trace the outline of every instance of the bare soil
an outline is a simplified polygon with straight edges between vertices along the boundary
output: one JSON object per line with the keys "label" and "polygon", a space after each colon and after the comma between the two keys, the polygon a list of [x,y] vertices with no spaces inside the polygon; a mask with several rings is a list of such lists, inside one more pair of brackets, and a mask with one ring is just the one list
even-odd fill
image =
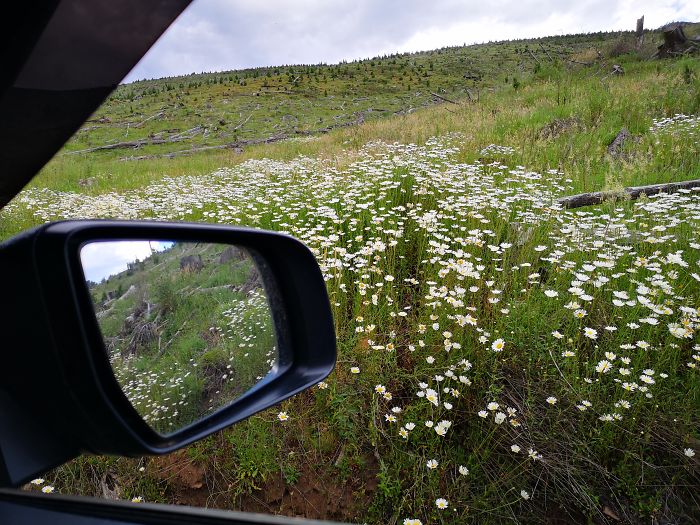
{"label": "bare soil", "polygon": [[347,480],[342,479],[335,474],[331,465],[311,465],[304,467],[296,483],[289,485],[281,474],[267,480],[259,490],[234,498],[231,492],[212,485],[213,476],[202,466],[187,457],[183,450],[172,454],[154,459],[152,463],[156,477],[168,483],[169,500],[175,504],[289,516],[340,521],[351,521],[362,515],[370,505],[377,485],[376,475],[378,468],[376,460],[371,454],[367,456],[364,467],[353,471]]}

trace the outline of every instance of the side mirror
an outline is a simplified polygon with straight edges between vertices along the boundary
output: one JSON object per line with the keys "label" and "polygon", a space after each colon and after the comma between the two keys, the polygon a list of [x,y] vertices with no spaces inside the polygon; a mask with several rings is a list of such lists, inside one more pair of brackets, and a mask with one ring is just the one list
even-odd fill
{"label": "side mirror", "polygon": [[273,405],[323,380],[333,368],[336,354],[334,327],[323,276],[312,254],[303,244],[288,236],[265,231],[197,224],[127,221],[68,221],[49,224],[15,237],[0,246],[0,263],[6,274],[2,297],[6,314],[0,380],[0,408],[4,418],[0,430],[0,486],[15,486],[83,452],[123,455],[163,454],[180,448]]}

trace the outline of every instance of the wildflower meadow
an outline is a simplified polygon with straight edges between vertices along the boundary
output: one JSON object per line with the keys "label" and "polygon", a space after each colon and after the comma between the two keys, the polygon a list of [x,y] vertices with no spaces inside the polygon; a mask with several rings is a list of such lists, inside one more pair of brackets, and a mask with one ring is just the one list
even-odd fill
{"label": "wildflower meadow", "polygon": [[[191,448],[177,463],[206,468],[207,505],[242,508],[250,494],[259,495],[253,509],[269,510],[310,479],[349,488],[361,507],[326,507],[325,517],[402,524],[534,522],[557,516],[600,523],[680,516],[681,521],[698,519],[700,476],[700,191],[693,189],[566,210],[557,201],[580,191],[588,183],[580,160],[534,153],[540,139],[506,141],[508,132],[495,126],[476,141],[468,129],[445,130],[415,141],[387,140],[375,135],[355,147],[346,130],[338,158],[301,154],[288,158],[253,158],[201,175],[166,176],[137,188],[106,192],[75,192],[36,186],[26,189],[3,213],[3,219],[30,222],[99,217],[209,222],[282,231],[302,240],[314,253],[325,277],[336,324],[339,352],[336,372],[315,388]],[[698,169],[700,125],[698,114],[661,114],[642,101],[646,123],[632,147],[637,155],[606,168],[655,183],[658,158],[677,168],[679,160]],[[169,501],[163,463],[88,457],[51,474],[52,488],[87,487],[95,471],[134,472],[138,463],[147,471],[124,482],[124,497]],[[517,96],[536,98],[536,84],[521,88]],[[274,487],[282,487],[279,499],[266,499]],[[305,138],[303,146],[313,147],[314,138]],[[430,119],[444,118],[433,109]]]}

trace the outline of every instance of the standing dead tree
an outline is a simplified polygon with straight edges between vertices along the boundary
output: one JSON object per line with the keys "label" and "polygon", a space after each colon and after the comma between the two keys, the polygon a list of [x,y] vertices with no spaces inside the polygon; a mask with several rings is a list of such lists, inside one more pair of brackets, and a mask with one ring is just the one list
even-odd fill
{"label": "standing dead tree", "polygon": [[637,19],[635,37],[636,35],[636,44],[637,50],[640,50],[643,44],[644,36],[644,16],[640,17],[642,18]]}

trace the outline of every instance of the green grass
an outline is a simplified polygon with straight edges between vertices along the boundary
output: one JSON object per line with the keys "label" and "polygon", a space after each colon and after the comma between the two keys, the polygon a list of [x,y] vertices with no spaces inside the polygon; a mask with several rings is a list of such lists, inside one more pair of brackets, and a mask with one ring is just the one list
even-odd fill
{"label": "green grass", "polygon": [[[3,237],[45,220],[81,216],[119,216],[214,222],[286,231],[305,242],[314,252],[325,275],[335,318],[339,353],[337,369],[324,384],[193,446],[172,461],[204,469],[210,505],[243,509],[275,487],[303,490],[304,471],[354,489],[362,508],[335,517],[362,522],[482,523],[533,522],[564,514],[579,522],[601,521],[607,509],[626,521],[697,521],[698,460],[684,450],[700,451],[700,381],[697,371],[700,292],[698,281],[698,196],[693,194],[615,203],[569,211],[551,209],[554,198],[580,192],[700,178],[700,125],[678,121],[651,132],[655,118],[700,114],[700,65],[697,58],[649,62],[632,53],[598,62],[595,49],[606,52],[624,35],[600,34],[546,40],[547,49],[591,66],[548,60],[535,41],[491,44],[335,66],[297,67],[304,77],[293,95],[262,95],[246,136],[267,136],[281,120],[279,103],[300,110],[298,129],[308,129],[331,118],[339,96],[348,104],[360,94],[371,98],[354,106],[407,103],[387,80],[415,61],[457,104],[430,105],[407,114],[375,119],[303,141],[289,141],[245,148],[242,153],[220,152],[138,161],[119,161],[119,152],[57,157],[1,217]],[[262,70],[161,80],[124,86],[98,114],[120,124],[147,117],[164,104],[179,128],[217,118],[227,90],[249,105],[252,91],[288,82],[288,70]],[[148,501],[182,501],[189,488],[158,475],[158,460],[150,460],[141,474],[134,459],[82,458],[49,475],[60,491],[99,494],[97,480],[107,469],[115,472],[127,495],[143,495]],[[194,348],[201,363],[221,362],[221,350],[190,339],[209,324],[195,315],[201,304],[177,304],[169,334],[195,319],[182,348]],[[481,68],[479,101],[468,102],[462,76],[467,67]],[[606,154],[606,147],[623,126],[634,135],[617,159]],[[86,133],[93,145],[118,138],[110,126]],[[213,287],[238,278],[213,272],[196,278]],[[138,133],[148,133],[171,124],[151,119]],[[606,76],[613,61],[624,67],[625,76]],[[65,151],[85,148],[89,139],[78,138]],[[434,430],[441,420],[452,422],[443,437]],[[221,128],[205,140],[231,140]],[[448,499],[449,510],[438,510],[436,499]],[[289,413],[289,421],[277,420],[279,409]],[[266,510],[292,512],[281,503]],[[95,177],[91,186],[77,184],[87,177]]]}

